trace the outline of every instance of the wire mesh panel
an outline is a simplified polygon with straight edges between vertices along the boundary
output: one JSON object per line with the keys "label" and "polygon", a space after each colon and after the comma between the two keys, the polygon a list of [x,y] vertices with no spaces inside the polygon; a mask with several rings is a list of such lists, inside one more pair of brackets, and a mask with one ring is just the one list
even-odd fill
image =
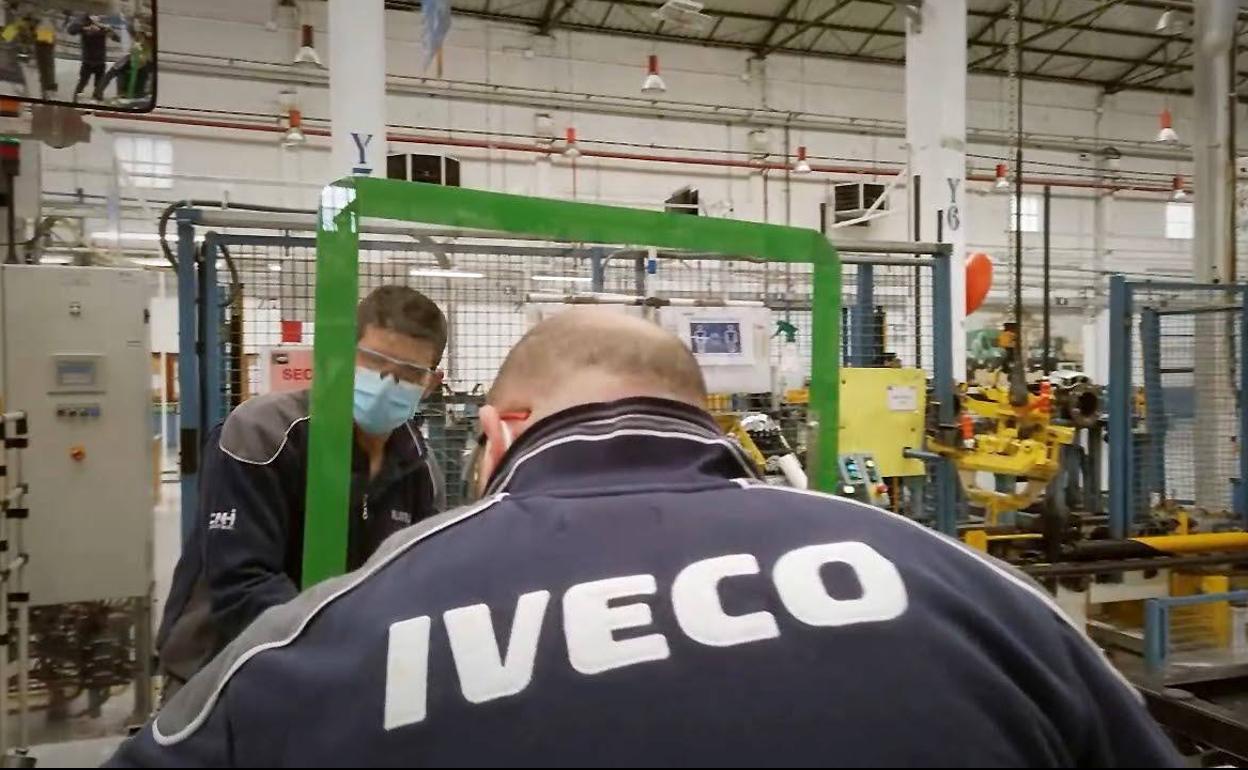
{"label": "wire mesh panel", "polygon": [[844,365],[863,367],[911,367],[933,372],[936,340],[932,309],[934,296],[932,268],[928,265],[910,267],[903,264],[859,262],[859,264],[843,264],[842,315],[844,333],[842,339],[842,361]]}
{"label": "wire mesh panel", "polygon": [[[448,342],[440,365],[445,375],[441,391],[423,402],[422,421],[431,448],[445,476],[449,505],[464,501],[463,460],[474,439],[476,414],[506,354],[536,321],[572,305],[594,304],[646,316],[687,337],[692,347],[709,346],[704,357],[714,409],[722,413],[765,412],[777,418],[791,447],[804,460],[807,445],[805,396],[786,399],[786,391],[805,391],[811,372],[812,277],[809,265],[780,265],[717,254],[517,239],[482,233],[477,236],[362,240],[359,261],[359,298],[383,285],[398,284],[417,289],[438,304],[448,321]],[[310,387],[315,336],[315,240],[309,237],[231,236],[213,239],[229,264],[219,266],[221,398],[213,419],[222,419],[228,411],[255,394]],[[743,320],[750,326],[735,343],[710,337]],[[708,337],[700,343],[698,320],[710,321]]]}
{"label": "wire mesh panel", "polygon": [[1131,507],[1135,521],[1146,520],[1155,513],[1170,513],[1179,508],[1196,515],[1214,517],[1207,525],[1216,527],[1218,518],[1231,519],[1236,510],[1241,463],[1242,306],[1239,291],[1216,288],[1167,289],[1141,284],[1133,289],[1133,312],[1130,319],[1132,357],[1131,388],[1132,429],[1129,437],[1132,467]]}
{"label": "wire mesh panel", "polygon": [[[1146,669],[1153,675],[1180,676],[1194,672],[1207,672],[1210,668],[1238,665],[1248,662],[1248,592],[1224,590],[1150,599],[1145,604],[1143,637]],[[1213,578],[1225,584],[1225,579]]]}

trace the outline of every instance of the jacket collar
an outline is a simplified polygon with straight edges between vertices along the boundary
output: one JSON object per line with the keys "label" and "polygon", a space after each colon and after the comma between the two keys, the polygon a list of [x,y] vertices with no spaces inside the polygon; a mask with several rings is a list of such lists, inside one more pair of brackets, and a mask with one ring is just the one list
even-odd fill
{"label": "jacket collar", "polygon": [[[419,437],[420,431],[420,417],[408,421],[391,432],[385,447],[382,476],[407,473],[419,466],[424,460],[425,446]],[[354,470],[367,472],[368,466],[367,455],[357,442],[353,440],[353,452],[352,461]]]}
{"label": "jacket collar", "polygon": [[568,491],[590,487],[599,490],[621,487],[716,479],[757,478],[757,471],[738,444],[724,435],[711,416],[701,409],[666,399],[640,397],[577,406],[550,416],[529,427],[508,451],[487,486],[487,493]]}

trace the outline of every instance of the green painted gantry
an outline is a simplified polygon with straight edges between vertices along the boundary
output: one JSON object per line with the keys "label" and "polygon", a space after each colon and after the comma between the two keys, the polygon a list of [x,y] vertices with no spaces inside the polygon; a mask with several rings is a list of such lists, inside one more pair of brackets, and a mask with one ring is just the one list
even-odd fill
{"label": "green painted gantry", "polygon": [[813,265],[812,360],[809,417],[813,440],[807,457],[812,488],[831,491],[837,479],[837,456],[841,280],[840,262],[835,250],[823,235],[813,230],[732,220],[697,217],[365,177],[343,179],[323,190],[318,220],[314,361],[310,432],[303,580],[307,587],[345,571],[353,432],[352,399],[356,337],[356,308],[359,298],[360,219],[372,218],[534,237],[558,241],[664,248],[718,253],[733,258],[786,263],[805,263]]}

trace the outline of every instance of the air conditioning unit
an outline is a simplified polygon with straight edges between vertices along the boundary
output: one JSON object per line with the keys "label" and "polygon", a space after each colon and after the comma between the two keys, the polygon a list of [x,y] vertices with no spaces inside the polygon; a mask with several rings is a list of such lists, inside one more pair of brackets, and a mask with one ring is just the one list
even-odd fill
{"label": "air conditioning unit", "polygon": [[[888,202],[885,192],[885,185],[876,183],[855,182],[833,184],[832,206],[833,222],[838,223],[854,220],[864,216],[880,200],[879,206],[875,206],[874,211],[887,211]],[[858,226],[865,226],[870,222],[861,222]]]}
{"label": "air conditioning unit", "polygon": [[696,216],[700,214],[700,201],[698,187],[686,186],[677,191],[665,201],[665,211],[669,213],[678,213]]}

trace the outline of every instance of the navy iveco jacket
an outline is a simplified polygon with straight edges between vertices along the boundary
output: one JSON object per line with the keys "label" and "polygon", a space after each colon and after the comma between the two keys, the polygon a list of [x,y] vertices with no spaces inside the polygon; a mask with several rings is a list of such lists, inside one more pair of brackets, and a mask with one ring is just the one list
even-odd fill
{"label": "navy iveco jacket", "polygon": [[260,617],[113,758],[113,766],[186,766],[811,765],[1138,766],[1177,765],[1180,760],[1128,684],[1039,588],[1007,567],[896,515],[846,500],[760,484],[741,453],[702,411],[661,400],[633,399],[570,409],[532,426],[508,452],[483,501],[424,522],[391,538],[360,571],[320,585]]}
{"label": "navy iveco jacket", "polygon": [[[201,519],[197,523],[177,565],[157,642],[163,673],[177,684],[187,680],[264,611],[296,597],[301,580],[309,427],[309,390],[263,395],[243,403],[220,425],[207,435],[199,494]],[[446,509],[442,477],[416,422],[409,422],[392,433],[380,472],[370,479],[367,457],[357,446],[354,451],[346,560],[350,569],[357,569],[391,534]]]}

